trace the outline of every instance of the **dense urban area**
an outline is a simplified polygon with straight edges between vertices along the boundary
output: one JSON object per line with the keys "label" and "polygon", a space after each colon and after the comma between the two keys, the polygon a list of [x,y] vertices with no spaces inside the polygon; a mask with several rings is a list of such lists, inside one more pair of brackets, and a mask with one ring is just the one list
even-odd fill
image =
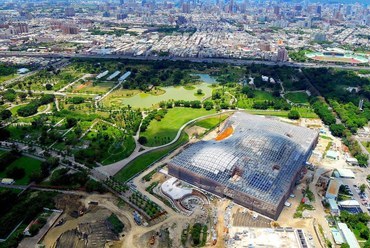
{"label": "dense urban area", "polygon": [[370,148],[370,7],[367,2],[334,3],[306,1],[215,1],[183,0],[176,1],[136,0],[77,1],[67,0],[0,0],[0,248],[143,247],[225,247],[370,248],[370,172],[368,168]]}

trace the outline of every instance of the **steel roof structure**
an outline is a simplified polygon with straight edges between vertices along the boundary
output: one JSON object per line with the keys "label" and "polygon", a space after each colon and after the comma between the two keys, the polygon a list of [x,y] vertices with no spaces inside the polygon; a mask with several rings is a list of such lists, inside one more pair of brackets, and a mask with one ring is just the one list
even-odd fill
{"label": "steel roof structure", "polygon": [[201,141],[191,145],[169,163],[170,173],[186,181],[193,182],[186,177],[181,178],[181,173],[173,172],[177,169],[182,172],[190,171],[193,176],[198,176],[217,183],[234,192],[241,192],[251,197],[272,205],[279,203],[289,192],[291,187],[316,143],[318,135],[316,131],[282,122],[266,117],[247,114],[243,112],[237,112],[225,122],[224,129],[232,127],[233,132],[230,136],[218,141],[214,140]]}

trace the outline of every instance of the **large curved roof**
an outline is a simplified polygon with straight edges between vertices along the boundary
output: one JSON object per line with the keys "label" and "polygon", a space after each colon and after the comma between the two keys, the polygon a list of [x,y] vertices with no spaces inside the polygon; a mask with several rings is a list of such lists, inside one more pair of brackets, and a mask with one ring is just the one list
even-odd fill
{"label": "large curved roof", "polygon": [[[219,141],[213,140],[198,142],[190,146],[172,160],[171,164],[176,166],[183,167],[205,177],[212,179],[235,190],[244,192],[259,199],[271,203],[277,203],[290,187],[293,179],[296,174],[302,167],[318,134],[314,131],[309,129],[285,123],[269,118],[261,116],[250,115],[242,112],[237,112],[229,118],[225,124],[225,129],[231,126],[233,127],[233,134],[226,138]],[[231,180],[236,173],[237,175],[236,180]]]}

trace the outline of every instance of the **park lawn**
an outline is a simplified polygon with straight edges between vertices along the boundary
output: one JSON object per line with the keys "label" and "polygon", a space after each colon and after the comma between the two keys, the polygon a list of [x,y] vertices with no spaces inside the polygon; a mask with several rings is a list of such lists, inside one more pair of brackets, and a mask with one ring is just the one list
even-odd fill
{"label": "park lawn", "polygon": [[5,76],[0,76],[0,84],[8,80],[15,78],[17,75],[18,74],[13,74]]}
{"label": "park lawn", "polygon": [[21,108],[22,107],[26,106],[28,103],[24,103],[26,104],[22,104],[12,107],[10,110],[12,114],[13,115],[17,115],[17,110]]}
{"label": "park lawn", "polygon": [[118,180],[124,182],[128,181],[132,177],[146,169],[155,162],[167,155],[174,150],[188,141],[189,137],[184,131],[182,133],[178,140],[174,143],[168,146],[152,151],[143,154],[135,159],[129,163],[117,173],[114,177]]}
{"label": "park lawn", "polygon": [[[286,117],[287,119],[289,111],[270,110],[260,110],[248,109],[244,111],[251,114],[259,115],[274,116],[282,117]],[[296,110],[300,113],[300,117],[303,118],[318,118],[318,116],[313,112],[315,111],[305,108],[297,107],[293,107],[292,110]]]}
{"label": "park lawn", "polygon": [[208,111],[202,108],[198,109],[188,108],[172,108],[174,109],[169,109],[166,115],[160,121],[154,120],[151,121],[146,131],[139,135],[146,137],[148,141],[146,145],[150,147],[163,145],[168,143],[174,139],[178,131],[184,124],[193,119],[203,116],[215,113],[215,110],[210,110]]}
{"label": "park lawn", "polygon": [[49,104],[45,104],[47,105],[41,105],[40,108],[39,106],[37,111],[39,112],[42,112],[46,110],[48,108]]}
{"label": "park lawn", "polygon": [[252,98],[248,98],[247,96],[243,95],[239,96],[237,100],[238,100],[237,105],[239,108],[250,109],[251,109],[254,103],[257,102],[268,101],[272,101],[277,99],[279,98],[274,97],[270,92],[260,91],[261,90],[258,90],[254,91],[255,96]]}
{"label": "park lawn", "polygon": [[268,100],[270,101],[275,100],[275,97],[269,92],[259,90],[255,90],[254,93],[255,95],[253,99],[258,100]]}
{"label": "park lawn", "polygon": [[364,147],[365,147],[368,152],[370,152],[370,143],[365,141],[363,141],[361,142]]}
{"label": "park lawn", "polygon": [[100,94],[105,93],[111,89],[115,84],[114,82],[101,82],[94,85],[90,85],[86,87],[76,91],[83,93],[94,94]]}
{"label": "park lawn", "polygon": [[214,128],[215,127],[221,122],[222,122],[232,114],[233,113],[223,113],[225,114],[221,114],[221,119],[220,116],[215,117],[211,117],[203,120],[200,120],[196,122],[195,123],[196,126],[202,127],[209,130]]}
{"label": "park lawn", "polygon": [[[42,170],[41,169],[41,161],[35,159],[30,157],[22,156],[6,167],[8,168],[6,169],[16,167],[23,168],[25,171],[25,177],[24,177],[20,179],[16,180],[16,184],[19,185],[28,185],[29,183],[30,176],[33,172]],[[1,172],[0,173],[0,178],[2,178],[6,177],[5,171]]]}
{"label": "park lawn", "polygon": [[125,158],[126,158],[131,155],[134,150],[136,146],[134,138],[131,136],[127,136],[125,140],[123,141],[118,141],[112,144],[109,148],[107,152],[107,157],[100,162],[104,165],[112,164]]}
{"label": "park lawn", "polygon": [[294,92],[285,94],[285,97],[289,100],[294,103],[301,104],[305,104],[309,103],[309,96],[304,92]]}

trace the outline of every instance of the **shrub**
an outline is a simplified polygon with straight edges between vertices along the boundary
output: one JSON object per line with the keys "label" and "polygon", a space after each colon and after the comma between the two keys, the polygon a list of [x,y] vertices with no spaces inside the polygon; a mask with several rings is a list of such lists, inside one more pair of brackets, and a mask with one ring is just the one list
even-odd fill
{"label": "shrub", "polygon": [[300,115],[298,111],[296,110],[291,110],[288,114],[288,118],[294,120],[296,120],[300,118]]}

